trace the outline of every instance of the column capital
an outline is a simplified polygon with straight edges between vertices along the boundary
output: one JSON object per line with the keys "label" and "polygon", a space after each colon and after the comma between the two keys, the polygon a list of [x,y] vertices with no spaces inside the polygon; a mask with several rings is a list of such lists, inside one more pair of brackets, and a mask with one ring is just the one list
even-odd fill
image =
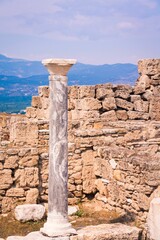
{"label": "column capital", "polygon": [[66,76],[69,70],[77,61],[76,59],[44,59],[42,62],[42,63],[47,69],[50,75],[55,75]]}

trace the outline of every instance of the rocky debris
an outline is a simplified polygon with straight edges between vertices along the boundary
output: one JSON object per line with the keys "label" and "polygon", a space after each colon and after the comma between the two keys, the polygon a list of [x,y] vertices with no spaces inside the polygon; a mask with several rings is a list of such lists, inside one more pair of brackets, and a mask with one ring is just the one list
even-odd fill
{"label": "rocky debris", "polygon": [[30,233],[26,236],[25,237],[13,236],[8,237],[7,240],[68,240],[71,239],[67,236],[63,237],[55,237],[57,238],[53,237],[48,237],[43,235],[38,231],[34,231],[36,232],[32,232]]}
{"label": "rocky debris", "polygon": [[140,238],[142,231],[142,230],[135,227],[131,227],[123,224],[118,223],[116,224],[105,224],[94,226],[88,226],[82,229],[77,231],[78,236],[73,236],[69,238],[72,240],[81,240],[85,239],[90,240],[103,240],[101,239],[110,240],[123,240],[121,239],[131,240],[140,239]]}
{"label": "rocky debris", "polygon": [[[56,240],[85,240],[83,239],[92,240],[103,240],[101,239],[110,240],[125,240],[123,239],[130,240],[135,240],[140,239],[140,238],[142,234],[142,230],[137,228],[138,227],[133,227],[122,224],[117,223],[115,224],[103,224],[95,226],[88,226],[77,231],[77,235],[68,237],[69,236],[63,237],[57,237]],[[22,237],[14,237],[12,236],[7,238],[7,240],[51,240],[56,239],[51,237],[47,237],[43,235],[39,232],[33,232],[26,235],[28,236]]]}
{"label": "rocky debris", "polygon": [[79,207],[77,206],[68,206],[68,214],[69,216],[75,214],[76,214],[79,209]]}
{"label": "rocky debris", "polygon": [[20,205],[15,208],[15,218],[19,221],[23,222],[32,221],[30,220],[35,221],[40,220],[44,217],[45,213],[45,207],[39,204],[23,204],[25,205]]}
{"label": "rocky debris", "polygon": [[[18,236],[11,236],[6,239],[8,240],[24,240],[24,237]],[[38,239],[37,238],[37,240],[38,240]]]}

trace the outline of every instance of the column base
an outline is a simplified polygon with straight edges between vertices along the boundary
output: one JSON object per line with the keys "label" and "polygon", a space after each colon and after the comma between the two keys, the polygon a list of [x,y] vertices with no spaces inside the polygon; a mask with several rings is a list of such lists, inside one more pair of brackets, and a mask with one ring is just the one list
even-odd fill
{"label": "column base", "polygon": [[75,235],[77,234],[76,230],[74,229],[68,221],[68,219],[67,219],[62,216],[49,215],[47,221],[44,225],[44,227],[40,229],[40,232],[44,235],[50,237],[59,237]]}

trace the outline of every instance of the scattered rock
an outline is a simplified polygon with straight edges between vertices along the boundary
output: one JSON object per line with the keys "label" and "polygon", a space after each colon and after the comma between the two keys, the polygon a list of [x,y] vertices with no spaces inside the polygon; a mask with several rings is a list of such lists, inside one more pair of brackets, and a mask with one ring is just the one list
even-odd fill
{"label": "scattered rock", "polygon": [[68,206],[68,214],[69,216],[75,214],[76,214],[76,213],[79,209],[79,207],[77,206]]}
{"label": "scattered rock", "polygon": [[28,221],[32,221],[30,220],[35,221],[40,220],[44,217],[45,213],[45,207],[39,204],[23,204],[25,205],[20,205],[15,208],[15,218],[19,221],[25,222]]}
{"label": "scattered rock", "polygon": [[[24,240],[24,237],[18,236],[11,236],[6,239],[7,240]],[[38,239],[37,238],[37,240],[38,240]]]}
{"label": "scattered rock", "polygon": [[76,232],[79,234],[76,236],[71,236],[70,239],[73,240],[86,240],[84,239],[91,240],[125,240],[123,239],[131,240],[135,240],[140,238],[142,231],[142,230],[135,227],[128,226],[120,223],[115,223],[117,224],[103,224],[95,226],[88,226]]}

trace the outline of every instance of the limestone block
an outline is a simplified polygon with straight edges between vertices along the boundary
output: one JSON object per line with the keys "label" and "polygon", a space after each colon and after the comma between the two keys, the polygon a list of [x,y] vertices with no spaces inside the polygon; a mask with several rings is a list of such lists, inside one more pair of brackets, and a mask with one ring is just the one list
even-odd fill
{"label": "limestone block", "polygon": [[0,161],[0,170],[2,170],[3,169],[3,165]]}
{"label": "limestone block", "polygon": [[27,107],[26,110],[26,116],[29,118],[36,118],[37,115],[36,108],[32,107]]}
{"label": "limestone block", "polygon": [[28,235],[24,237],[16,236],[11,236],[6,239],[9,240],[70,240],[70,237],[68,236],[62,237],[58,237],[54,238],[42,235],[43,234],[37,231],[35,231],[28,234]]}
{"label": "limestone block", "polygon": [[128,111],[128,113],[129,119],[133,120],[137,119],[136,120],[140,119],[147,120],[149,119],[149,113],[145,113],[136,111]]}
{"label": "limestone block", "polygon": [[125,100],[124,99],[116,98],[116,103],[117,107],[119,107],[123,109],[130,110],[134,109],[133,108],[133,104],[132,103]]}
{"label": "limestone block", "polygon": [[68,97],[71,99],[78,99],[79,95],[79,86],[69,86],[68,89]]}
{"label": "limestone block", "polygon": [[159,85],[160,85],[160,80],[153,80],[152,78],[151,83],[152,85],[156,87]]}
{"label": "limestone block", "polygon": [[83,182],[83,193],[88,194],[95,193],[96,192],[95,179],[85,179]]}
{"label": "limestone block", "polygon": [[156,74],[150,77],[152,78],[150,79],[157,80],[159,81],[160,79],[160,73]]}
{"label": "limestone block", "polygon": [[49,86],[39,86],[38,89],[38,93],[40,97],[44,97],[49,98]]}
{"label": "limestone block", "polygon": [[26,187],[26,186],[30,187],[34,187],[38,186],[39,182],[38,172],[38,168],[34,167],[28,168],[27,167],[24,169],[18,169],[15,173],[15,177],[16,185],[19,187]]}
{"label": "limestone block", "polygon": [[138,63],[138,70],[139,74],[144,75],[150,75],[148,76],[152,75],[150,76],[154,75],[159,74],[160,70],[160,59],[142,59],[144,60],[140,60]]}
{"label": "limestone block", "polygon": [[120,120],[124,120],[125,122],[128,118],[128,115],[126,110],[117,110],[116,112],[117,118]]}
{"label": "limestone block", "polygon": [[10,144],[10,141],[5,141],[7,140],[3,141],[0,142],[1,146],[5,147],[4,146],[6,147],[7,146]]}
{"label": "limestone block", "polygon": [[154,96],[154,99],[153,97],[150,103],[150,108],[149,113],[151,120],[155,120],[158,121],[160,120],[160,106],[159,108],[160,104],[160,96]]}
{"label": "limestone block", "polygon": [[93,151],[92,150],[89,150],[82,152],[82,153],[81,157],[82,155],[83,166],[93,166],[94,156]]}
{"label": "limestone block", "polygon": [[[107,196],[106,198],[103,194],[102,196],[99,192],[97,194],[96,192],[95,199],[102,203],[105,203],[106,205],[107,201]],[[98,206],[99,204],[98,205],[96,201],[96,206],[97,204],[96,209],[96,211],[98,207],[99,207],[101,211],[101,207]],[[105,204],[106,210],[107,208]]]}
{"label": "limestone block", "polygon": [[39,152],[38,151],[37,147],[33,148],[30,148],[31,155],[36,156],[34,155],[38,155]]}
{"label": "limestone block", "polygon": [[43,109],[47,109],[49,106],[49,98],[43,97],[41,97],[41,101],[42,107]]}
{"label": "limestone block", "polygon": [[137,198],[138,205],[140,209],[148,211],[149,207],[149,199],[145,194],[141,193],[138,194],[138,200]]}
{"label": "limestone block", "polygon": [[146,101],[140,100],[138,100],[134,102],[134,109],[137,111],[144,112],[148,112],[149,106],[148,102]]}
{"label": "limestone block", "polygon": [[39,109],[38,107],[37,112],[37,119],[42,120],[46,120],[47,119],[48,121],[49,117],[49,108],[45,109]]}
{"label": "limestone block", "polygon": [[29,204],[36,204],[38,199],[39,193],[38,189],[36,188],[31,188],[28,192],[27,190],[26,199],[26,203]]}
{"label": "limestone block", "polygon": [[115,96],[115,92],[114,94],[113,90],[110,85],[108,86],[104,85],[103,87],[97,87],[96,92],[96,98],[100,100],[101,99],[103,99],[107,97],[114,97]]}
{"label": "limestone block", "polygon": [[[76,185],[76,190],[81,192],[83,189],[82,185]],[[77,184],[79,183],[74,182]]]}
{"label": "limestone block", "polygon": [[0,170],[0,180],[1,178],[0,185],[0,189],[7,189],[11,186],[13,182],[12,175],[12,171],[8,169],[3,169],[5,170]]}
{"label": "limestone block", "polygon": [[95,181],[95,185],[101,196],[102,195],[108,197],[109,194],[108,193],[107,187],[105,183],[104,183],[102,179],[96,179]]}
{"label": "limestone block", "polygon": [[75,108],[75,101],[74,100],[69,98],[68,101],[68,111],[76,109]]}
{"label": "limestone block", "polygon": [[23,156],[30,154],[30,148],[21,148],[18,155],[21,157],[25,157]]}
{"label": "limestone block", "polygon": [[[20,200],[16,197],[3,197],[2,204],[2,213],[6,213],[12,211],[18,203],[19,201]],[[20,198],[21,200],[23,199],[21,198]]]}
{"label": "limestone block", "polygon": [[89,166],[84,166],[82,170],[83,187],[83,193],[90,194],[90,193],[94,193],[96,191],[95,180],[94,170],[93,167]]}
{"label": "limestone block", "polygon": [[113,97],[108,97],[110,98],[105,98],[103,102],[102,103],[103,109],[109,111],[109,110],[113,110],[117,108],[116,105],[115,98]]}
{"label": "limestone block", "polygon": [[152,91],[150,90],[146,90],[144,94],[143,93],[142,98],[148,101],[150,101],[152,99],[153,95]]}
{"label": "limestone block", "polygon": [[31,102],[32,107],[38,108],[42,108],[42,106],[41,97],[39,96],[32,96],[32,104]]}
{"label": "limestone block", "polygon": [[116,161],[112,158],[113,159],[109,160],[110,166],[111,164],[112,169],[116,169],[117,165]]}
{"label": "limestone block", "polygon": [[87,110],[99,110],[101,108],[101,104],[100,101],[96,100],[98,99],[92,98],[86,98],[79,100],[78,105],[78,109]]}
{"label": "limestone block", "polygon": [[118,181],[123,182],[124,180],[123,174],[121,170],[114,170],[113,175],[114,179]]}
{"label": "limestone block", "polygon": [[68,214],[69,216],[75,214],[76,214],[76,213],[79,209],[79,207],[77,206],[68,206]]}
{"label": "limestone block", "polygon": [[[68,183],[68,189],[71,193],[72,192],[76,190],[76,186],[72,184]],[[69,173],[69,175],[70,175],[70,174]]]}
{"label": "limestone block", "polygon": [[160,86],[157,86],[153,88],[153,95],[155,96],[159,96],[160,94]]}
{"label": "limestone block", "polygon": [[88,111],[90,110],[86,111],[83,111],[83,110],[79,112],[79,119],[98,119],[99,117],[99,112],[96,110]]}
{"label": "limestone block", "polygon": [[[128,133],[124,135],[123,139],[124,143],[135,141],[139,141],[143,139],[143,133],[138,130],[134,130],[136,131],[128,132]],[[130,162],[132,158],[129,158]]]}
{"label": "limestone block", "polygon": [[11,156],[7,158],[6,159],[4,164],[4,168],[13,169],[17,168],[18,166],[18,156],[16,155],[12,156]]}
{"label": "limestone block", "polygon": [[129,98],[131,93],[132,93],[132,87],[128,85],[118,85],[116,86],[115,97],[119,97],[124,99],[128,99]]}
{"label": "limestone block", "polygon": [[13,148],[8,148],[10,149],[7,149],[6,153],[9,155],[17,155],[18,154],[18,150]]}
{"label": "limestone block", "polygon": [[104,224],[93,226],[88,226],[77,231],[78,235],[69,237],[72,240],[85,240],[83,239],[92,240],[104,240],[102,239],[109,240],[121,240],[126,239],[131,240],[135,240],[140,238],[142,231],[142,230],[135,227],[128,226],[120,223],[117,223],[113,224]]}
{"label": "limestone block", "polygon": [[29,121],[25,120],[27,121],[14,122],[16,123],[11,124],[10,137],[11,142],[14,142],[16,144],[23,144],[21,143],[27,144],[25,143],[32,145],[37,144],[38,140],[38,129],[37,122],[35,121]]}
{"label": "limestone block", "polygon": [[42,158],[40,159],[44,159],[48,160],[49,156],[49,154],[45,152],[44,152],[42,153],[41,153],[40,157]]}
{"label": "limestone block", "polygon": [[149,235],[150,239],[157,240],[159,240],[160,234],[160,198],[155,198],[151,201],[150,206],[150,207],[147,219],[147,223]]}
{"label": "limestone block", "polygon": [[101,115],[101,119],[105,119],[105,121],[117,121],[118,120],[116,114],[115,110],[111,110],[111,111],[106,112],[102,114]]}
{"label": "limestone block", "polygon": [[141,96],[139,95],[133,95],[129,96],[131,97],[131,102],[134,102],[138,100],[141,100]]}
{"label": "limestone block", "polygon": [[81,86],[79,89],[79,98],[95,98],[95,86]]}
{"label": "limestone block", "polygon": [[68,152],[74,152],[76,148],[76,147],[75,143],[68,143]]}
{"label": "limestone block", "polygon": [[128,84],[129,85],[125,84],[127,85],[123,84],[116,84],[118,85],[114,85],[113,87],[115,91],[120,90],[125,90],[131,93],[132,91],[132,86],[131,86]]}
{"label": "limestone block", "polygon": [[145,92],[146,89],[150,87],[151,80],[147,75],[143,75],[139,77],[134,88],[134,93],[136,94],[140,94],[144,92]]}
{"label": "limestone block", "polygon": [[0,161],[4,161],[5,157],[5,155],[3,151],[0,151]]}
{"label": "limestone block", "polygon": [[30,220],[35,221],[40,220],[44,217],[45,213],[45,207],[39,204],[23,204],[25,205],[20,205],[15,208],[15,216],[16,220],[23,222],[32,221]]}
{"label": "limestone block", "polygon": [[10,236],[5,240],[24,240],[24,237],[20,236]]}
{"label": "limestone block", "polygon": [[9,197],[24,197],[25,193],[24,189],[22,188],[11,188],[6,192],[6,196]]}
{"label": "limestone block", "polygon": [[39,157],[35,155],[33,156],[30,155],[20,158],[19,163],[20,166],[27,167],[33,167],[38,165],[38,161]]}
{"label": "limestone block", "polygon": [[71,174],[70,178],[71,177],[75,180],[80,180],[82,177],[82,173],[81,172],[78,172],[76,173]]}

